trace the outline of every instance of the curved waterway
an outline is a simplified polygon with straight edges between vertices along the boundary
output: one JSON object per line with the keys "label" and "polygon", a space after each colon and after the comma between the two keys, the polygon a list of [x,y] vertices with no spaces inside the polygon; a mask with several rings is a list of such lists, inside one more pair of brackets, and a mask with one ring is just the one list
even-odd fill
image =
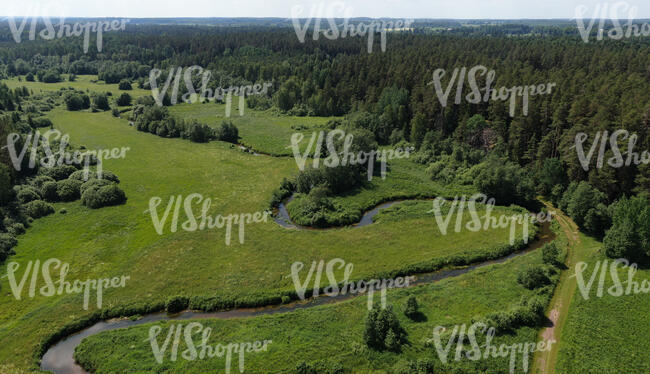
{"label": "curved waterway", "polygon": [[[99,322],[90,327],[63,339],[48,349],[41,361],[41,369],[53,372],[57,374],[90,374],[74,361],[73,355],[76,348],[84,338],[106,331],[130,327],[163,320],[216,319],[229,319],[291,312],[296,310],[310,308],[321,305],[334,303],[360,296],[365,294],[356,295],[342,295],[331,297],[323,295],[303,301],[294,302],[282,305],[278,305],[256,308],[243,308],[219,312],[204,312],[186,311],[176,315],[169,315],[163,312],[159,313],[149,314],[138,320],[122,319],[115,319]],[[550,223],[544,223],[536,240],[529,245],[526,250],[513,253],[507,256],[494,260],[487,261],[461,268],[445,270],[416,275],[415,281],[411,283],[411,287],[420,285],[433,283],[444,279],[456,277],[482,267],[505,262],[511,259],[531,252],[554,240],[556,235],[550,230]]]}
{"label": "curved waterway", "polygon": [[[351,225],[338,227],[321,228],[317,228],[306,226],[302,226],[295,223],[291,218],[287,210],[286,205],[290,203],[294,199],[295,195],[292,196],[281,202],[278,208],[274,219],[276,223],[286,228],[289,228],[303,230],[327,230],[345,227],[357,227],[355,228],[366,226],[372,224],[374,217],[378,214],[381,209],[384,209],[407,200],[397,200],[383,203],[364,213],[359,223]],[[423,200],[421,199],[415,198],[409,200]]]}

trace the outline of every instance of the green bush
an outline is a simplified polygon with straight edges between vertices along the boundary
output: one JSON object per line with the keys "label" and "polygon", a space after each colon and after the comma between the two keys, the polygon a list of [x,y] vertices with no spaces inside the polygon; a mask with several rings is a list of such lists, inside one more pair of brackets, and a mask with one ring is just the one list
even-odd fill
{"label": "green bush", "polygon": [[106,111],[110,110],[110,105],[109,103],[107,94],[103,93],[99,93],[94,95],[93,100],[92,108],[95,109],[99,110]]}
{"label": "green bush", "polygon": [[53,206],[41,200],[36,200],[30,202],[25,205],[26,213],[31,217],[35,219],[51,214],[55,211]]}
{"label": "green bush", "polygon": [[556,265],[558,261],[558,257],[560,253],[560,251],[557,247],[554,241],[551,243],[545,244],[542,248],[542,254],[543,262],[546,264],[552,265]]}
{"label": "green bush", "polygon": [[59,196],[57,191],[58,187],[58,183],[53,180],[52,181],[48,181],[44,183],[41,189],[41,193],[43,197],[43,199],[49,202],[55,202],[59,201]]}
{"label": "green bush", "polygon": [[180,296],[176,296],[168,299],[165,306],[166,311],[171,314],[175,314],[180,312],[188,308],[189,304],[189,298]]}
{"label": "green bush", "polygon": [[81,200],[82,204],[92,209],[102,208],[101,207],[117,205],[124,203],[126,199],[125,193],[115,184],[100,186],[98,185],[92,186],[86,189],[82,195]]}
{"label": "green bush", "polygon": [[237,144],[239,137],[238,132],[238,128],[230,121],[223,121],[217,131],[217,135],[216,136],[218,140],[232,143]]}
{"label": "green bush", "polygon": [[410,318],[414,318],[418,313],[418,303],[416,298],[414,295],[410,295],[408,299],[407,300],[405,307],[404,312],[405,315]]}
{"label": "green bush", "polygon": [[542,266],[536,265],[538,266],[531,266],[522,271],[518,274],[517,281],[521,284],[526,288],[531,290],[537,288],[550,284],[550,280],[547,275],[545,270]]}
{"label": "green bush", "polygon": [[105,179],[91,179],[81,185],[80,190],[80,194],[83,195],[86,191],[88,188],[95,187],[97,188],[110,185],[114,183],[110,181]]}
{"label": "green bush", "polygon": [[122,79],[119,83],[118,89],[121,90],[132,90],[132,86],[130,81],[125,79],[123,81]]}
{"label": "green bush", "polygon": [[132,101],[132,97],[127,93],[123,93],[118,97],[116,102],[118,106],[127,106],[131,105]]}
{"label": "green bush", "polygon": [[612,258],[619,258],[623,257],[633,261],[645,262],[650,256],[650,203],[646,197],[637,196],[629,199],[623,198],[614,205],[613,224],[611,228],[605,236],[603,243],[606,255]]}
{"label": "green bush", "polygon": [[59,166],[55,166],[51,168],[43,168],[45,175],[50,177],[57,181],[66,179],[77,170],[74,166],[68,165],[61,165]]}
{"label": "green bush", "polygon": [[57,193],[60,201],[73,201],[79,199],[81,195],[80,193],[80,189],[82,182],[75,179],[68,179],[57,182]]}
{"label": "green bush", "polygon": [[36,200],[40,200],[42,198],[34,188],[30,186],[26,186],[26,187],[21,189],[17,194],[17,197],[19,201],[23,204]]}
{"label": "green bush", "polygon": [[8,256],[15,254],[13,249],[17,244],[17,239],[13,235],[5,233],[0,233],[0,262],[4,261]]}
{"label": "green bush", "polygon": [[10,201],[14,198],[14,194],[11,175],[8,167],[4,164],[0,162],[0,205],[3,205]]}
{"label": "green bush", "polygon": [[380,350],[383,349],[388,349],[396,352],[405,340],[406,334],[405,330],[400,325],[399,321],[393,311],[391,305],[384,309],[373,306],[366,316],[363,338],[365,343],[368,347]]}
{"label": "green bush", "polygon": [[48,176],[44,175],[39,175],[30,182],[31,185],[40,190],[46,182],[50,181],[54,181],[54,179]]}

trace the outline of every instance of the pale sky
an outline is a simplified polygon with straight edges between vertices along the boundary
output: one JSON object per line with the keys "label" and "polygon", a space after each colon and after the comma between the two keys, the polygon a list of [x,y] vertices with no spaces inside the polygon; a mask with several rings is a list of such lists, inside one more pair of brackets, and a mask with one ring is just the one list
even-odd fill
{"label": "pale sky", "polygon": [[[0,0],[0,16],[46,15],[56,17],[122,17],[126,18],[189,17],[291,17],[294,6],[302,4],[305,8],[304,17],[308,17],[313,5],[317,15],[318,4],[323,4],[322,17],[327,18],[331,14],[338,18],[343,18],[347,15],[354,17],[432,18],[479,19],[521,19],[574,18],[577,6],[586,5],[586,18],[598,18],[593,16],[597,5],[608,4],[608,9],[618,3],[619,11],[616,18],[629,19],[629,7],[638,9],[633,19],[650,18],[650,0],[616,1],[590,0],[349,0],[345,1],[329,0],[318,1],[310,0],[50,0]],[[607,18],[615,18],[609,10]]]}

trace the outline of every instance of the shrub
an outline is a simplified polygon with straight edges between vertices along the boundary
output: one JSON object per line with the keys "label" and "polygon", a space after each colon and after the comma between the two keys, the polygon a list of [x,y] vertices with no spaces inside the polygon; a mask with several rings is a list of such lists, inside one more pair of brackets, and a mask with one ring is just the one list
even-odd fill
{"label": "shrub", "polygon": [[117,98],[117,102],[116,100],[118,106],[127,106],[131,105],[132,101],[132,100],[131,96],[127,93],[123,93]]}
{"label": "shrub", "polygon": [[28,186],[24,187],[17,193],[17,197],[20,202],[24,204],[36,200],[40,200],[41,198],[37,191],[32,187]]}
{"label": "shrub", "polygon": [[96,109],[104,111],[110,110],[110,107],[107,94],[101,93],[100,94],[96,94],[93,98],[93,106],[92,104],[93,109]]}
{"label": "shrub", "polygon": [[414,295],[410,295],[408,299],[407,300],[404,312],[405,315],[410,318],[414,318],[418,313],[418,305],[416,297]]}
{"label": "shrub", "polygon": [[207,142],[214,138],[214,132],[212,128],[207,125],[196,123],[192,123],[189,128],[189,132],[188,137],[192,142],[203,143]]}
{"label": "shrub", "polygon": [[52,180],[53,181],[48,181],[44,183],[42,188],[41,189],[41,193],[43,197],[43,199],[49,202],[55,202],[59,200],[59,196],[57,190],[58,186],[56,181]]}
{"label": "shrub", "polygon": [[546,264],[553,265],[557,264],[560,251],[557,247],[554,241],[550,243],[546,244],[542,247],[542,254],[543,262]]}
{"label": "shrub", "polygon": [[81,196],[80,189],[82,182],[75,179],[68,179],[57,182],[57,193],[60,201],[72,201],[77,200]]}
{"label": "shrub", "polygon": [[66,103],[67,110],[72,111],[76,111],[90,108],[90,99],[88,95],[76,93],[67,93],[64,99],[65,105]]}
{"label": "shrub", "polygon": [[53,213],[55,211],[53,206],[41,200],[37,200],[29,202],[25,205],[26,213],[31,217],[35,219],[43,217]]}
{"label": "shrub", "polygon": [[543,267],[539,266],[531,266],[526,269],[522,271],[518,274],[517,281],[521,284],[526,288],[531,290],[537,288],[550,284],[550,280],[547,275]]}
{"label": "shrub", "polygon": [[31,185],[38,189],[41,189],[46,182],[50,181],[54,181],[54,179],[48,176],[44,175],[39,175],[31,181]]}
{"label": "shrub", "polygon": [[189,298],[180,296],[176,296],[168,299],[165,306],[166,311],[171,314],[175,314],[180,312],[188,308],[189,304]]}
{"label": "shrub", "polygon": [[14,196],[14,192],[12,186],[12,180],[10,172],[8,167],[4,163],[0,163],[0,205],[3,205],[12,200]]}
{"label": "shrub", "polygon": [[27,73],[25,80],[29,82],[33,82],[35,81],[34,76],[31,72]]}
{"label": "shrub", "polygon": [[74,166],[68,165],[62,165],[58,166],[55,166],[51,168],[45,168],[44,171],[45,175],[50,177],[57,181],[67,179],[77,170]]}
{"label": "shrub", "polygon": [[15,254],[12,248],[17,245],[17,239],[13,235],[4,233],[0,233],[0,262],[4,261],[9,255]]}
{"label": "shrub", "polygon": [[119,90],[132,90],[132,86],[130,81],[125,79],[126,80],[121,80],[118,87]]}
{"label": "shrub", "polygon": [[81,185],[80,190],[81,196],[85,193],[87,189],[95,187],[97,188],[110,185],[114,183],[110,181],[105,179],[90,179]]}
{"label": "shrub", "polygon": [[[371,348],[378,349],[385,349],[398,350],[400,345],[405,339],[405,333],[391,307],[384,309],[373,307],[368,313],[366,317],[363,338],[366,345]],[[389,337],[389,332],[391,333]]]}
{"label": "shrub", "polygon": [[637,196],[629,199],[623,198],[614,205],[613,222],[613,227],[606,233],[603,243],[606,255],[613,258],[619,258],[623,257],[633,261],[643,261],[650,258],[650,206],[649,201],[645,197]]}
{"label": "shrub", "polygon": [[68,211],[64,208],[60,209],[59,213],[62,214],[66,214],[67,212]]}
{"label": "shrub", "polygon": [[100,208],[106,206],[110,206],[122,204],[126,201],[126,197],[123,191],[114,184],[103,186],[93,186],[86,189],[82,196],[81,200],[82,204],[92,209]]}
{"label": "shrub", "polygon": [[238,143],[239,136],[238,133],[238,128],[230,121],[223,121],[217,131],[217,139],[221,141],[233,143]]}

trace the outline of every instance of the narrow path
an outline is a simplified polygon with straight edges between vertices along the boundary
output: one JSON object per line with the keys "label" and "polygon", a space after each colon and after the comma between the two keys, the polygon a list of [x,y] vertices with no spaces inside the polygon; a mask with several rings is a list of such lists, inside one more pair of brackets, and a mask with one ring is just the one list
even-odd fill
{"label": "narrow path", "polygon": [[571,303],[577,287],[576,278],[570,276],[576,263],[581,260],[579,251],[577,249],[581,242],[577,225],[568,217],[564,213],[548,204],[546,204],[550,212],[552,210],[557,220],[568,239],[567,250],[567,255],[565,264],[568,268],[561,275],[560,280],[550,304],[551,305],[548,317],[552,324],[551,326],[544,329],[540,334],[540,339],[555,341],[550,351],[537,352],[534,358],[534,362],[531,373],[538,374],[554,374],[557,360],[559,342],[562,335],[562,330],[565,325]]}

